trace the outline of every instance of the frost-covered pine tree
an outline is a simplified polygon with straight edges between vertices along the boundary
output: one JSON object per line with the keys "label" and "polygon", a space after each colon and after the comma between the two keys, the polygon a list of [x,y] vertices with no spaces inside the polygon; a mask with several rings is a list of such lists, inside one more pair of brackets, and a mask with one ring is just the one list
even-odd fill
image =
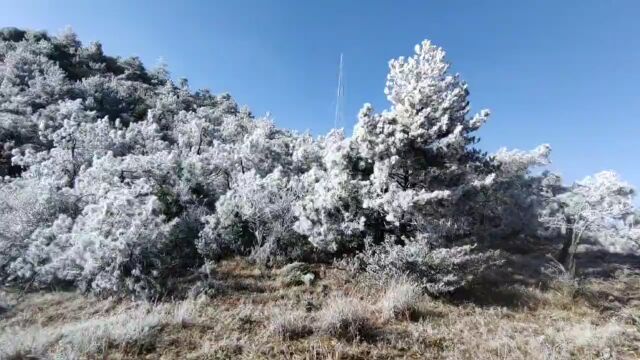
{"label": "frost-covered pine tree", "polygon": [[407,241],[417,233],[431,234],[440,241],[452,239],[465,235],[469,226],[467,216],[459,205],[464,202],[469,193],[490,184],[494,177],[485,164],[486,160],[481,152],[470,147],[476,140],[473,134],[488,118],[489,112],[485,110],[470,118],[467,85],[456,75],[449,73],[449,65],[445,60],[445,51],[426,41],[415,47],[415,56],[391,61],[385,92],[392,106],[390,110],[377,114],[368,103],[360,112],[353,139],[359,154],[371,171],[363,185],[363,205],[379,214],[384,220],[384,233],[394,235],[399,243]]}
{"label": "frost-covered pine tree", "polygon": [[[438,252],[438,258],[452,265],[422,263],[414,274],[422,279],[434,293],[448,291],[464,283],[463,277],[454,272],[472,274],[482,262],[472,252],[473,207],[466,203],[481,189],[491,186],[495,177],[487,157],[472,147],[476,140],[473,134],[486,120],[489,114],[485,109],[475,116],[469,116],[467,85],[456,75],[450,74],[443,50],[426,41],[416,47],[414,56],[391,61],[385,92],[392,106],[389,110],[377,114],[368,103],[361,110],[352,138],[334,142],[333,147],[325,157],[324,165],[315,168],[305,175],[307,194],[297,206],[299,218],[296,228],[317,246],[335,250],[368,248],[364,262],[386,264],[390,267],[406,269],[402,264],[412,262],[413,249],[421,248],[422,253]],[[396,256],[397,261],[382,261],[380,257]],[[444,278],[452,280],[444,285]],[[444,256],[450,250],[451,257]]]}

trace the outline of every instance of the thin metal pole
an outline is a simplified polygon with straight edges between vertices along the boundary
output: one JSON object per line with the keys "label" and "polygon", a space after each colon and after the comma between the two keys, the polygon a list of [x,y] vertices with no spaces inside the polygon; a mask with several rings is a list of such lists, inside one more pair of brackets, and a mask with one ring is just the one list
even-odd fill
{"label": "thin metal pole", "polygon": [[341,52],[340,57],[339,67],[338,82],[337,93],[335,113],[334,122],[334,129],[338,128],[338,124],[342,125],[343,111],[344,84],[343,83],[343,55]]}

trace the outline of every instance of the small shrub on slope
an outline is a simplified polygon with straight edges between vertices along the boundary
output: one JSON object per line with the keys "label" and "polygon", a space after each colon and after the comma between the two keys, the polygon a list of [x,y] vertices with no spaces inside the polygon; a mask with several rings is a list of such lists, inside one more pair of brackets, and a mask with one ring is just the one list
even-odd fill
{"label": "small shrub on slope", "polygon": [[356,257],[356,264],[381,284],[386,284],[398,278],[406,277],[420,285],[429,293],[433,295],[442,295],[462,287],[495,258],[496,254],[492,252],[482,253],[473,253],[473,247],[468,245],[450,248],[434,248],[431,242],[424,239],[418,239],[408,242],[404,245],[397,245],[393,239],[388,239],[384,243],[377,245],[368,244],[366,249]]}

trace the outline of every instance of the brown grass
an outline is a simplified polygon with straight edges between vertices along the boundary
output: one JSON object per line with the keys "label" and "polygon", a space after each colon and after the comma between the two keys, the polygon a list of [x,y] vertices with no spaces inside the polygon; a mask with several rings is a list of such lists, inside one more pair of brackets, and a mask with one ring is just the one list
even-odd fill
{"label": "brown grass", "polygon": [[[319,280],[312,286],[280,287],[276,271],[258,269],[239,259],[222,262],[215,273],[216,285],[225,289],[212,296],[170,303],[152,304],[123,300],[102,300],[70,292],[31,293],[17,302],[17,294],[6,292],[3,301],[11,305],[10,310],[0,315],[0,345],[6,358],[20,358],[34,352],[66,358],[153,359],[378,359],[400,358],[420,359],[640,359],[640,275],[626,271],[611,279],[584,281],[576,284],[557,281],[542,283],[509,282],[505,279],[491,278],[492,290],[475,283],[465,295],[453,301],[388,292],[334,267],[312,267]],[[349,299],[349,306],[358,308],[358,321],[366,321],[366,332],[363,336],[343,337],[322,329],[320,320],[330,315],[336,299]]]}

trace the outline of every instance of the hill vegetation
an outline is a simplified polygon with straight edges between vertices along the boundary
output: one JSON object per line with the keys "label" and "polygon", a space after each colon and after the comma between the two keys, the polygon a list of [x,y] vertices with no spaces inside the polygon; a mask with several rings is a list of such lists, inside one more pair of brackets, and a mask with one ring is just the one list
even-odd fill
{"label": "hill vegetation", "polygon": [[[164,65],[148,70],[139,59],[107,56],[98,42],[84,46],[71,30],[54,37],[43,32],[6,28],[0,31],[0,278],[5,287],[6,306],[0,338],[6,358],[62,352],[67,357],[85,357],[117,350],[120,357],[197,356],[295,357],[305,353],[311,358],[419,356],[473,358],[473,350],[497,358],[545,358],[638,356],[638,347],[624,341],[638,341],[638,256],[640,249],[640,214],[633,207],[634,189],[611,171],[604,171],[567,186],[557,174],[532,170],[550,163],[551,147],[545,143],[530,151],[500,149],[495,155],[478,150],[476,132],[490,117],[488,109],[471,114],[468,87],[458,74],[451,74],[443,50],[426,40],[415,47],[415,54],[390,61],[385,92],[391,106],[382,112],[365,103],[350,138],[338,129],[319,137],[278,128],[270,118],[257,117],[227,94],[215,95],[208,90],[190,90],[187,80],[173,81]],[[48,307],[69,302],[80,307],[51,315],[57,319],[36,320],[32,306],[40,301]],[[157,331],[176,341],[187,341],[194,349],[177,350],[177,345],[155,343]],[[616,306],[601,314],[603,293],[615,299]],[[269,339],[258,336],[262,328],[280,340],[263,351]],[[209,332],[209,345],[196,344],[197,334]],[[552,310],[564,316],[548,325],[546,317]],[[86,332],[97,334],[88,343],[77,335]],[[232,329],[210,323],[220,316]],[[216,337],[235,334],[224,346]],[[578,327],[590,335],[569,333]],[[458,336],[475,337],[456,344]],[[18,332],[18,343],[6,336]],[[339,345],[324,343],[326,339],[337,339]],[[58,291],[78,290],[84,296]],[[527,326],[507,322],[533,321]],[[479,322],[492,322],[480,330]]]}

